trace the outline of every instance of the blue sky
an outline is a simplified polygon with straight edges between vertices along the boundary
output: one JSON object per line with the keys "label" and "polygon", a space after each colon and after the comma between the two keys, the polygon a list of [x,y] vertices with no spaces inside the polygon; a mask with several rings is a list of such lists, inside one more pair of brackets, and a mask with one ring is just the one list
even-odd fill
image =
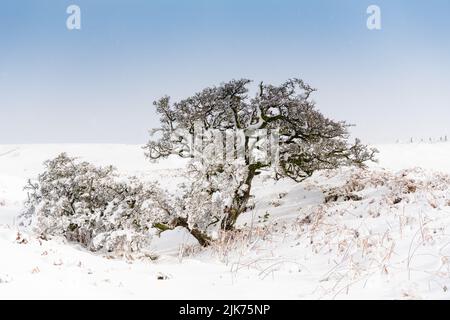
{"label": "blue sky", "polygon": [[[450,2],[446,0],[316,0],[312,1],[270,0],[126,0],[20,0],[1,0],[0,5],[0,143],[56,143],[67,142],[144,143],[148,137],[147,130],[159,123],[152,107],[152,101],[165,94],[181,99],[207,86],[241,77],[278,84],[290,77],[301,77],[319,90],[314,97],[320,110],[334,119],[348,121],[357,125],[351,131],[369,143],[390,142],[411,137],[437,137],[450,133]],[[366,8],[372,4],[380,6],[382,15],[382,30],[372,32],[366,28]],[[81,7],[81,30],[70,31],[66,28],[67,8],[71,3]]]}

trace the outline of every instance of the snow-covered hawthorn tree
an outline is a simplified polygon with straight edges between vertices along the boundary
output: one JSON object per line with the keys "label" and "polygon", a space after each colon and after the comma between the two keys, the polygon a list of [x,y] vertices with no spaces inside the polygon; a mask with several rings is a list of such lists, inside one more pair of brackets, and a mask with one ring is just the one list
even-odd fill
{"label": "snow-covered hawthorn tree", "polygon": [[[147,157],[154,160],[166,157],[172,154],[192,158],[196,173],[190,185],[186,186],[185,201],[182,210],[183,219],[181,225],[189,225],[204,230],[211,225],[219,225],[222,230],[232,230],[237,219],[246,210],[250,197],[253,178],[265,169],[273,169],[277,177],[288,177],[298,182],[310,177],[316,170],[331,169],[350,165],[363,166],[366,161],[373,160],[376,150],[363,145],[358,139],[353,143],[349,143],[349,125],[343,121],[332,121],[317,110],[311,96],[315,90],[300,79],[291,79],[278,86],[261,83],[254,98],[248,97],[250,80],[242,79],[207,88],[189,98],[173,103],[167,95],[153,103],[160,116],[161,128],[152,132],[160,135],[152,138],[145,147]],[[262,161],[253,155],[261,146],[254,148],[260,138],[252,139],[252,133],[263,130],[276,132],[276,158],[272,155],[268,161]],[[237,155],[242,147],[245,152],[242,158],[235,160],[226,159],[228,143],[205,133],[217,132],[227,134],[245,131],[240,145],[236,144],[232,147],[231,154]],[[217,153],[207,152],[212,147],[224,147]],[[235,134],[232,141],[237,142],[240,135]],[[200,141],[195,135],[202,132]],[[176,222],[170,226],[176,226]]]}

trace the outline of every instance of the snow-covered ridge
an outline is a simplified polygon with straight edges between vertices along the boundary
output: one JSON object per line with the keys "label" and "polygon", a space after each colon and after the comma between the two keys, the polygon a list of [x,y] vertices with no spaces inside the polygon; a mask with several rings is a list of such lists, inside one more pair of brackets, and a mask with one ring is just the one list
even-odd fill
{"label": "snow-covered ridge", "polygon": [[18,229],[14,223],[26,194],[23,190],[26,181],[41,172],[43,162],[63,152],[100,165],[114,165],[123,173],[158,181],[169,188],[176,188],[184,161],[174,157],[158,163],[147,162],[139,145],[0,145],[0,298],[154,298],[158,299],[183,298],[343,298],[449,298],[450,274],[450,190],[450,143],[379,145],[379,163],[370,165],[369,171],[347,169],[318,173],[300,185],[286,179],[277,182],[259,177],[255,183],[255,208],[238,219],[243,232],[221,237],[210,249],[199,249],[190,235],[181,228],[163,233],[151,247],[160,258],[154,262],[151,258],[115,260],[90,253],[75,245],[56,239],[45,241]]}

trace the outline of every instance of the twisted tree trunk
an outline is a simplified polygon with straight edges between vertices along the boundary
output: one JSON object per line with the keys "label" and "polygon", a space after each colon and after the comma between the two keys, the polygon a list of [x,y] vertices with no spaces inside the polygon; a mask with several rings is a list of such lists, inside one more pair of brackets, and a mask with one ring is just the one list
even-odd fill
{"label": "twisted tree trunk", "polygon": [[[254,177],[259,174],[258,170],[268,165],[258,162],[253,164],[249,165],[247,177],[243,183],[235,192],[231,207],[226,209],[226,214],[224,219],[221,224],[222,230],[228,231],[233,230],[236,222],[239,216],[246,211],[248,202],[250,198],[251,192],[251,188]],[[242,190],[242,185],[246,185],[246,189]]]}

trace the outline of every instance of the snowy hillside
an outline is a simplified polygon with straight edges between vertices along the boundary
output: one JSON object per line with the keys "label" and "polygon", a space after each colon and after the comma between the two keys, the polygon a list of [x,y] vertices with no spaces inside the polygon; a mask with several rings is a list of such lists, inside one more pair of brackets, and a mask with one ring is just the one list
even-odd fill
{"label": "snowy hillside", "polygon": [[299,185],[286,178],[276,182],[260,176],[254,185],[255,209],[239,217],[240,231],[218,239],[207,249],[199,247],[194,238],[182,228],[164,232],[153,240],[151,247],[153,255],[118,259],[90,252],[62,239],[43,240],[16,226],[16,219],[22,208],[26,193],[23,188],[29,178],[34,178],[43,169],[42,162],[63,152],[100,165],[114,164],[121,173],[136,175],[147,180],[155,180],[173,191],[182,180],[183,161],[175,157],[154,164],[147,161],[140,146],[130,145],[0,145],[0,298],[101,298],[184,299],[245,298],[260,299],[357,299],[364,298],[391,299],[450,299],[450,161],[450,143],[431,144],[397,144],[376,146],[380,151],[378,164],[372,164],[369,170],[345,169],[319,173]]}

